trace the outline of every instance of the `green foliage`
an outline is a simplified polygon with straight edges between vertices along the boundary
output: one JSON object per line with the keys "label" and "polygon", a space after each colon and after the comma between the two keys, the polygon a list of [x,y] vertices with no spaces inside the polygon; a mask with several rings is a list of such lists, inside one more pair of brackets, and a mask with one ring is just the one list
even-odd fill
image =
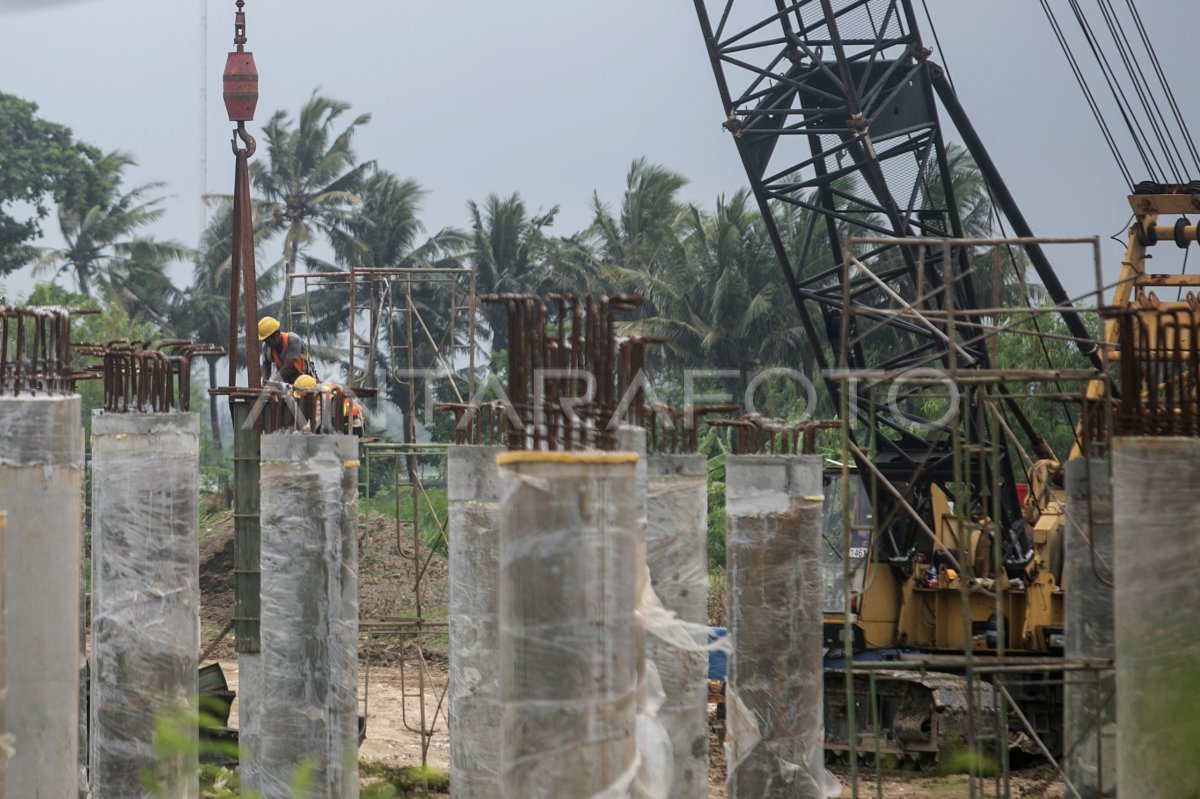
{"label": "green foliage", "polygon": [[359,772],[361,776],[380,780],[363,790],[363,799],[390,799],[402,797],[412,797],[446,793],[449,789],[450,775],[445,769],[429,766],[393,766],[383,762],[359,760]]}
{"label": "green foliage", "polygon": [[241,799],[240,782],[236,771],[224,766],[209,764],[201,765],[199,778],[201,799]]}
{"label": "green foliage", "polygon": [[937,773],[942,776],[954,774],[967,774],[972,773],[980,777],[994,776],[997,772],[997,765],[994,757],[981,749],[971,750],[960,744],[944,744],[938,758]]}
{"label": "green foliage", "polygon": [[725,470],[725,455],[721,454],[708,460],[708,478],[707,499],[708,507],[706,541],[708,572],[713,573],[724,568],[726,564]]}
{"label": "green foliage", "polygon": [[[443,556],[448,556],[446,540],[442,534],[448,519],[448,505],[446,488],[426,487],[416,492],[416,514],[422,542],[426,546],[436,551]],[[393,485],[387,490],[381,491],[368,498],[360,498],[359,504],[360,514],[376,513],[392,519],[411,520],[413,516],[413,490],[409,485]],[[373,473],[377,466],[371,465]]]}
{"label": "green foliage", "polygon": [[[0,274],[6,274],[28,263],[37,254],[31,243],[41,235],[41,222],[49,213],[49,200],[68,205],[91,204],[111,190],[110,177],[97,171],[94,167],[101,157],[98,149],[75,140],[70,128],[41,119],[36,114],[38,106],[34,103],[0,92],[0,151],[5,155],[0,161]],[[33,216],[23,219],[12,217],[8,207],[14,202],[32,205]]]}

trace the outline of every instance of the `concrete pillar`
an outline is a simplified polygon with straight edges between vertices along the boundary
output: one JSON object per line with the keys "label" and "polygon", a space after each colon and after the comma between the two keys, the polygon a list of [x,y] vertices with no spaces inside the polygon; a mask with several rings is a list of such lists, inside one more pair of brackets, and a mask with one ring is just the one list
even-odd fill
{"label": "concrete pillar", "polygon": [[[198,765],[196,749],[197,663],[199,653],[198,522],[199,415],[194,413],[154,414],[106,414],[97,410],[92,421],[92,628],[90,777],[94,799],[141,799],[146,793],[144,774],[153,774],[159,796],[180,799],[198,796]],[[156,724],[169,718],[172,734],[183,738],[168,758],[155,751]]]}
{"label": "concrete pillar", "polygon": [[[4,671],[5,659],[4,639],[5,635],[4,592],[0,585],[0,708],[4,705],[6,684]],[[0,789],[3,788],[8,757],[11,742],[4,726],[3,712],[0,712]],[[4,575],[4,548],[5,528],[7,520],[7,513],[0,510],[0,575]]]}
{"label": "concrete pillar", "polygon": [[0,583],[5,594],[6,677],[7,691],[3,708],[3,728],[15,736],[15,753],[8,764],[1,793],[7,797],[76,797],[82,778],[78,768],[79,744],[79,600],[83,443],[79,396],[0,396],[0,507],[8,512],[5,568]]}
{"label": "concrete pillar", "polygon": [[510,799],[551,796],[572,799],[599,796],[628,797],[638,766],[637,717],[644,662],[644,637],[634,611],[644,580],[643,532],[638,523],[635,492],[636,455],[629,453],[510,452],[498,457],[505,480],[500,547],[500,669],[502,709],[502,795]]}
{"label": "concrete pillar", "polygon": [[504,451],[502,447],[461,445],[448,448],[449,615],[450,658],[448,687],[451,794],[455,799],[485,799],[501,795],[500,764],[501,716],[499,676],[498,591],[500,536],[500,482],[495,458]]}
{"label": "concrete pillar", "polygon": [[357,765],[357,439],[351,436],[280,433],[261,437],[261,602],[262,682],[260,788],[263,799],[292,799],[291,784],[299,768],[309,768],[305,799],[355,799],[359,793]]}
{"label": "concrete pillar", "polygon": [[[682,621],[700,625],[707,625],[707,464],[703,454],[653,455],[647,459],[647,561],[654,590],[665,608],[674,612]],[[657,715],[669,734],[674,752],[672,788],[668,799],[705,799],[708,795],[707,656],[704,652],[689,652],[667,645],[654,636],[647,636],[647,657],[656,664],[667,699]],[[696,640],[697,645],[704,645],[706,640]]]}
{"label": "concrete pillar", "polygon": [[[1067,520],[1064,545],[1066,583],[1065,608],[1066,658],[1114,658],[1113,600],[1113,548],[1112,495],[1107,462],[1102,459],[1075,458],[1066,464]],[[1064,687],[1064,750],[1071,753],[1064,763],[1067,778],[1081,799],[1100,799],[1115,792],[1116,756],[1115,675],[1111,673],[1068,672]]]}
{"label": "concrete pillar", "polygon": [[817,456],[755,456],[730,456],[726,462],[726,497],[729,629],[733,647],[727,692],[728,793],[731,799],[823,799],[840,791],[824,767],[821,520],[822,506],[821,458]]}
{"label": "concrete pillar", "polygon": [[1117,704],[1117,796],[1156,799],[1200,795],[1200,769],[1196,765],[1195,741],[1200,740],[1200,601],[1200,491],[1200,439],[1173,437],[1117,438],[1114,442],[1113,482],[1115,584],[1114,589]]}

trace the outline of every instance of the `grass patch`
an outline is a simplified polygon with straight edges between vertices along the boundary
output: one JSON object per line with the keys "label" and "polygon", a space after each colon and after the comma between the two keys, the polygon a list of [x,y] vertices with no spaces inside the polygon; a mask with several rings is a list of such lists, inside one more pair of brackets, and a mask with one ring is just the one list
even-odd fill
{"label": "grass patch", "polygon": [[[445,528],[448,517],[448,504],[446,488],[429,487],[417,492],[417,519],[423,544],[447,557],[447,544],[440,531]],[[411,522],[413,514],[412,487],[400,486],[395,490],[380,491],[371,497],[359,497],[359,514],[364,517],[369,513],[379,514],[387,518]]]}
{"label": "grass patch", "polygon": [[446,794],[449,789],[449,774],[447,770],[429,766],[394,766],[378,761],[359,761],[359,771],[361,776],[379,780],[364,788],[362,795],[363,799],[398,799],[402,797],[421,797]]}

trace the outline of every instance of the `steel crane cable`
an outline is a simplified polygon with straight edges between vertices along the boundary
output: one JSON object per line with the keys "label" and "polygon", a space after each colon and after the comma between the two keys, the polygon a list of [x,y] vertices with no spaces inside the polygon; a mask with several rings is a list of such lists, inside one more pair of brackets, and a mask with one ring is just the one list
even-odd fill
{"label": "steel crane cable", "polygon": [[1132,46],[1122,27],[1117,22],[1117,16],[1111,0],[1097,0],[1098,6],[1140,103],[1162,150],[1163,157],[1171,168],[1177,183],[1183,183],[1186,169],[1183,165],[1183,157],[1168,127],[1166,118],[1138,61],[1132,57]]}
{"label": "steel crane cable", "polygon": [[1109,148],[1112,155],[1128,186],[1134,186],[1134,180],[1126,162],[1116,144],[1115,138],[1106,120],[1079,64],[1054,13],[1047,0],[1039,0],[1048,21],[1063,53]]}
{"label": "steel crane cable", "polygon": [[1067,0],[1089,46],[1099,66],[1128,131],[1141,155],[1149,177],[1157,182],[1162,182],[1166,174],[1150,146],[1148,141],[1144,142],[1134,122],[1133,108],[1119,82],[1116,78],[1116,74],[1104,53],[1078,0]]}
{"label": "steel crane cable", "polygon": [[1148,54],[1156,76],[1163,89],[1178,126],[1182,133],[1199,175],[1200,173],[1200,154],[1187,124],[1183,116],[1173,91],[1168,81],[1156,51],[1150,40],[1137,7],[1133,0],[1126,0],[1126,4],[1129,10],[1142,43]]}
{"label": "steel crane cable", "polygon": [[[936,26],[930,13],[926,0],[921,1],[936,46],[941,54],[942,65],[952,88],[955,88],[947,56],[941,45]],[[1012,245],[1005,245],[1005,251],[1019,281],[1025,305],[1032,308],[1029,286],[1016,260]],[[999,211],[990,185],[984,180],[983,185],[989,199],[989,209],[991,217],[995,220],[1004,239],[1009,235],[1002,215]],[[1119,167],[1129,181],[1130,175],[1117,150],[1098,108],[1093,104],[1093,111],[1104,133]],[[1040,349],[1048,367],[1054,369],[1054,363],[1049,352],[1036,315],[1031,315],[1030,320],[1033,326]],[[1061,409],[1071,431],[1076,431],[1077,426],[1066,403],[1057,403]],[[1077,77],[1083,85],[1082,75],[1076,70]],[[1056,380],[1055,387],[1061,392],[1061,387]],[[1074,68],[1072,56],[1068,54]],[[1085,96],[1089,92],[1085,86]],[[1054,20],[1051,25],[1057,27]],[[1047,14],[1051,13],[1047,7]],[[1044,8],[1046,3],[1042,0]]]}

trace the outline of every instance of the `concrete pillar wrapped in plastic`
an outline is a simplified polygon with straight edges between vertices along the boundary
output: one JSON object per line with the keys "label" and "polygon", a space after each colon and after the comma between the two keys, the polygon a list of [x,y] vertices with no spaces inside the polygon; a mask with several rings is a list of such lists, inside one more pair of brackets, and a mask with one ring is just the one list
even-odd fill
{"label": "concrete pillar wrapped in plastic", "polygon": [[21,395],[0,397],[0,507],[8,513],[4,570],[0,578],[0,589],[5,593],[5,673],[7,687],[0,726],[15,738],[0,794],[6,797],[75,797],[83,780],[79,770],[79,728],[81,525],[83,442],[79,396]]}
{"label": "concrete pillar wrapped in plastic", "polygon": [[643,532],[639,529],[635,477],[637,456],[632,453],[584,453],[510,452],[497,457],[505,479],[500,547],[500,653],[502,719],[502,796],[510,798],[617,799],[633,796],[640,763],[637,738],[644,657],[644,634],[635,614],[645,579]]}
{"label": "concrete pillar wrapped in plastic", "polygon": [[[1067,518],[1065,541],[1065,572],[1068,580],[1065,601],[1066,657],[1114,659],[1112,493],[1106,460],[1075,458],[1066,465]],[[1115,674],[1086,671],[1067,674],[1064,687],[1064,751],[1069,753],[1064,763],[1067,779],[1082,799],[1099,799],[1115,792],[1116,757]]]}
{"label": "concrete pillar wrapped in plastic", "polygon": [[[96,414],[92,426],[92,634],[90,771],[93,794],[104,799],[139,799],[146,795],[145,775],[152,775],[157,796],[181,798],[198,796],[198,766],[196,749],[197,660],[199,655],[198,514],[199,418],[197,414]],[[155,752],[156,725],[163,723],[178,743],[165,752]]]}
{"label": "concrete pillar wrapped in plastic", "polygon": [[[704,455],[651,455],[647,460],[647,560],[652,585],[662,605],[683,621],[700,626],[707,624],[707,469]],[[674,768],[670,799],[702,799],[708,795],[707,653],[679,649],[652,635],[646,641],[648,659],[656,664],[666,698],[657,715],[672,740]],[[708,643],[701,633],[695,642],[697,650]]]}
{"label": "concrete pillar wrapped in plastic", "polygon": [[730,799],[823,799],[841,794],[839,781],[824,768],[822,597],[822,503],[821,458],[817,456],[729,456],[726,462],[727,577],[729,626],[733,649],[727,688],[727,786]]}
{"label": "concrete pillar wrapped in plastic", "polygon": [[352,799],[359,794],[357,766],[357,438],[341,435],[283,434],[263,435],[261,455],[261,644],[262,686],[260,788],[263,799],[292,799],[297,769],[307,770],[305,799]]}
{"label": "concrete pillar wrapped in plastic", "polygon": [[499,676],[498,591],[500,534],[500,482],[495,458],[504,449],[490,446],[452,446],[448,453],[449,609],[450,656],[448,685],[451,795],[457,799],[477,799],[500,796],[501,713]]}
{"label": "concrete pillar wrapped in plastic", "polygon": [[1115,649],[1117,655],[1117,796],[1151,799],[1200,796],[1200,770],[1197,766],[1196,742],[1200,740],[1200,545],[1197,533],[1200,505],[1200,439],[1171,437],[1115,439],[1113,449],[1114,565]]}
{"label": "concrete pillar wrapped in plastic", "polygon": [[[4,706],[6,684],[4,672],[5,659],[4,636],[5,621],[4,614],[4,589],[0,585],[0,708]],[[4,784],[6,764],[11,751],[12,736],[7,733],[4,726],[3,712],[0,712],[0,789]],[[4,511],[0,511],[0,575],[4,575],[4,540],[7,515]]]}

